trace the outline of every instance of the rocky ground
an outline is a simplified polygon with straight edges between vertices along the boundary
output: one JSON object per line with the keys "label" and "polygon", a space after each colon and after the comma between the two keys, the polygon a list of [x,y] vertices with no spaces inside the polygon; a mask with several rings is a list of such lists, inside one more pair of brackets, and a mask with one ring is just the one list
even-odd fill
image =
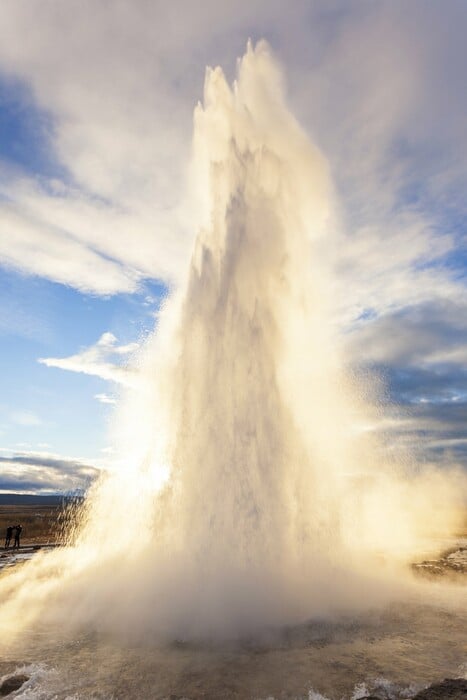
{"label": "rocky ground", "polygon": [[[448,678],[440,682],[433,684],[419,692],[414,696],[404,695],[405,700],[467,700],[467,679],[458,678],[454,679]],[[29,677],[24,674],[16,674],[6,677],[0,684],[0,697],[4,697],[11,696],[23,687],[29,681]],[[368,695],[360,697],[360,700],[390,700],[390,695],[384,698],[379,695]],[[162,699],[163,700],[189,700],[189,698],[173,694]]]}
{"label": "rocky ground", "polygon": [[432,577],[446,576],[458,578],[467,574],[467,541],[463,537],[458,546],[452,547],[445,551],[439,556],[431,559],[427,559],[413,564],[412,567],[415,573],[425,576]]}

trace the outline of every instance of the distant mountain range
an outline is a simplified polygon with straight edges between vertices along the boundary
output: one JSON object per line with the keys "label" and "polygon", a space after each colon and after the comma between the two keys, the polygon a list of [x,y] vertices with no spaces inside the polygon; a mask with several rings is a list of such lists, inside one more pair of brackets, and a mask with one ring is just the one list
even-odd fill
{"label": "distant mountain range", "polygon": [[0,505],[23,505],[46,506],[58,506],[62,504],[64,497],[63,495],[36,495],[32,494],[0,493]]}

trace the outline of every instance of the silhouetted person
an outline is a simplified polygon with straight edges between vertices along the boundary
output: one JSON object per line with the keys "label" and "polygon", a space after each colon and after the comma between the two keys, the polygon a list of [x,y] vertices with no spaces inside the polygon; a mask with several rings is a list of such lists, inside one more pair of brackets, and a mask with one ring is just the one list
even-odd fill
{"label": "silhouetted person", "polygon": [[20,538],[22,530],[22,527],[19,523],[14,529],[15,531],[13,548],[18,548],[19,550],[20,544]]}
{"label": "silhouetted person", "polygon": [[6,529],[5,549],[8,549],[9,545],[10,546],[13,529],[13,527],[12,526],[8,526]]}

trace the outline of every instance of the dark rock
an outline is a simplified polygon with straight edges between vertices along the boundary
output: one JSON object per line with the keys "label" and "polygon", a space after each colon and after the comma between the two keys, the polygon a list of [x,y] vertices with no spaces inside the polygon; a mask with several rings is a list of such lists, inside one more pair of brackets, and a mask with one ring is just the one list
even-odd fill
{"label": "dark rock", "polygon": [[0,696],[4,697],[14,692],[20,688],[25,682],[29,680],[29,677],[23,674],[17,674],[19,675],[12,676],[6,679],[5,680],[0,687]]}
{"label": "dark rock", "polygon": [[458,679],[446,679],[439,683],[434,684],[416,694],[412,700],[467,700],[467,679]]}

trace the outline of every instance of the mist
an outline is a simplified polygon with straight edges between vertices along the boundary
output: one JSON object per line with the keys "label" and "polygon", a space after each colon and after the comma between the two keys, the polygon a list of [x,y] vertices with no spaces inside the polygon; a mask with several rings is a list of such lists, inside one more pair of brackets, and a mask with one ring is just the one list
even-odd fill
{"label": "mist", "polygon": [[88,627],[127,638],[233,638],[344,611],[356,611],[417,595],[418,588],[407,567],[433,533],[447,535],[459,528],[465,479],[461,473],[422,468],[409,453],[395,458],[367,427],[380,418],[376,381],[364,385],[349,372],[333,310],[338,301],[332,295],[338,223],[336,196],[326,157],[312,144],[289,110],[284,95],[284,78],[265,41],[249,47],[238,64],[236,81],[230,87],[221,69],[207,69],[203,103],[195,108],[190,178],[197,237],[184,282],[163,306],[153,335],[134,359],[134,382],[125,389],[114,418],[113,433],[117,458],[113,472],[93,486],[83,514],[71,534],[69,546],[36,558],[0,581],[0,625],[12,635],[40,618],[70,629]]}

